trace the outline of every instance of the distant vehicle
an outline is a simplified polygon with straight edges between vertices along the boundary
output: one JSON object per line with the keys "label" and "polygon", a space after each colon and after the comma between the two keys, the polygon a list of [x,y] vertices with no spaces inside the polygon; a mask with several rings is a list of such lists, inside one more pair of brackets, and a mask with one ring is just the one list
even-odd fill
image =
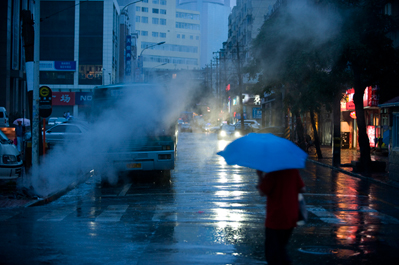
{"label": "distant vehicle", "polygon": [[183,132],[192,132],[192,128],[190,123],[184,122],[186,123],[181,124],[180,127],[180,131]]}
{"label": "distant vehicle", "polygon": [[237,130],[236,130],[235,126],[231,125],[224,124],[217,133],[217,136],[219,140],[229,140],[238,138],[242,136],[240,132]]}
{"label": "distant vehicle", "polygon": [[48,124],[49,126],[53,126],[64,122],[69,121],[65,118],[61,117],[50,117],[48,120]]}
{"label": "distant vehicle", "polygon": [[[256,130],[261,128],[261,124],[259,123],[255,120],[244,120],[244,125],[248,125],[252,128]],[[241,121],[239,120],[236,124],[236,128],[241,126]]]}
{"label": "distant vehicle", "polygon": [[67,123],[62,123],[54,126],[46,130],[46,136],[45,134],[47,145],[48,143],[51,149],[51,145],[64,144],[69,141],[73,141],[80,140],[84,134],[88,132],[88,128],[82,125],[83,124]]}
{"label": "distant vehicle", "polygon": [[0,180],[9,180],[16,179],[20,176],[23,164],[22,158],[20,153],[15,146],[12,141],[8,139],[6,135],[0,130]]}
{"label": "distant vehicle", "polygon": [[0,127],[9,127],[9,120],[6,109],[4,107],[0,107]]}
{"label": "distant vehicle", "polygon": [[220,130],[221,126],[222,125],[214,125],[210,123],[206,123],[203,127],[203,131],[206,132],[208,132],[213,133],[219,130]]}

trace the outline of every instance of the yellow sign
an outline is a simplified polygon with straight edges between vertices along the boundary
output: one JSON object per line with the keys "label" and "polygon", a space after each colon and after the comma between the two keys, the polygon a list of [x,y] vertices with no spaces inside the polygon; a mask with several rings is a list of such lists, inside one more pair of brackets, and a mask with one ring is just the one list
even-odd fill
{"label": "yellow sign", "polygon": [[50,92],[50,88],[46,86],[41,86],[39,92],[41,97],[45,97],[49,96]]}

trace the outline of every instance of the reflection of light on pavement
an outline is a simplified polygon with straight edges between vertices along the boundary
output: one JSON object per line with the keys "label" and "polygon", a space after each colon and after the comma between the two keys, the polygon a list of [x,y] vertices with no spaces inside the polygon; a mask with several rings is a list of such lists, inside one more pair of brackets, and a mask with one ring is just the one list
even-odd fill
{"label": "reflection of light on pavement", "polygon": [[217,182],[222,183],[227,183],[228,181],[227,174],[224,172],[220,172],[219,175],[219,180],[218,178]]}
{"label": "reflection of light on pavement", "polygon": [[95,222],[89,222],[88,225],[90,230],[94,231],[93,232],[88,234],[92,237],[96,237],[97,235],[97,233],[93,233],[97,230],[97,223]]}
{"label": "reflection of light on pavement", "polygon": [[242,226],[241,221],[245,220],[244,219],[243,216],[240,211],[228,209],[218,208],[213,210],[213,211],[215,215],[214,220],[218,221],[216,226],[222,229],[226,228],[227,226],[231,228],[232,229],[237,229],[241,227]]}
{"label": "reflection of light on pavement", "polygon": [[227,143],[231,143],[229,141],[221,140],[217,142],[218,147],[218,151],[221,151],[225,149],[225,147],[229,144]]}

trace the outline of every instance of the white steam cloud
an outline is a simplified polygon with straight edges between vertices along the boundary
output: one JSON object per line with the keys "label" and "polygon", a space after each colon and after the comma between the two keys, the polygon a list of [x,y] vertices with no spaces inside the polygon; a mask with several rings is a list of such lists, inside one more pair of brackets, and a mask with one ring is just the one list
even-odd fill
{"label": "white steam cloud", "polygon": [[40,166],[32,167],[30,174],[26,176],[29,188],[33,188],[33,192],[40,197],[44,197],[64,189],[73,183],[78,183],[85,179],[88,172],[93,169],[109,176],[111,182],[116,182],[118,169],[113,167],[106,154],[112,150],[122,148],[131,141],[143,135],[148,131],[152,132],[163,129],[172,123],[176,124],[180,112],[186,110],[187,105],[191,100],[192,88],[188,85],[192,79],[187,75],[185,78],[179,78],[180,82],[175,80],[166,86],[162,84],[157,85],[160,89],[155,90],[149,89],[132,90],[119,96],[117,101],[112,108],[102,111],[94,121],[89,121],[89,133],[80,140],[71,141],[62,146],[57,146],[48,153],[41,162]]}

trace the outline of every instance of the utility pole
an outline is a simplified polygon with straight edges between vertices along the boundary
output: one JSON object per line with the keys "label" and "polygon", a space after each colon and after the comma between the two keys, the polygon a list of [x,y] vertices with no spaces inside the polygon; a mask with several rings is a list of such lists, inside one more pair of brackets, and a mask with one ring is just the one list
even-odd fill
{"label": "utility pole", "polygon": [[36,0],[35,3],[34,33],[34,66],[33,89],[32,120],[33,118],[32,125],[32,166],[39,165],[39,137],[41,137],[41,133],[39,136],[39,126],[40,128],[39,119],[39,89],[40,81],[39,83],[40,67],[40,0]]}
{"label": "utility pole", "polygon": [[238,68],[239,94],[239,106],[241,114],[240,116],[241,124],[241,129],[243,130],[245,129],[244,124],[244,113],[242,99],[242,83],[243,83],[242,79],[241,64],[240,56],[239,45],[237,41],[237,52]]}

